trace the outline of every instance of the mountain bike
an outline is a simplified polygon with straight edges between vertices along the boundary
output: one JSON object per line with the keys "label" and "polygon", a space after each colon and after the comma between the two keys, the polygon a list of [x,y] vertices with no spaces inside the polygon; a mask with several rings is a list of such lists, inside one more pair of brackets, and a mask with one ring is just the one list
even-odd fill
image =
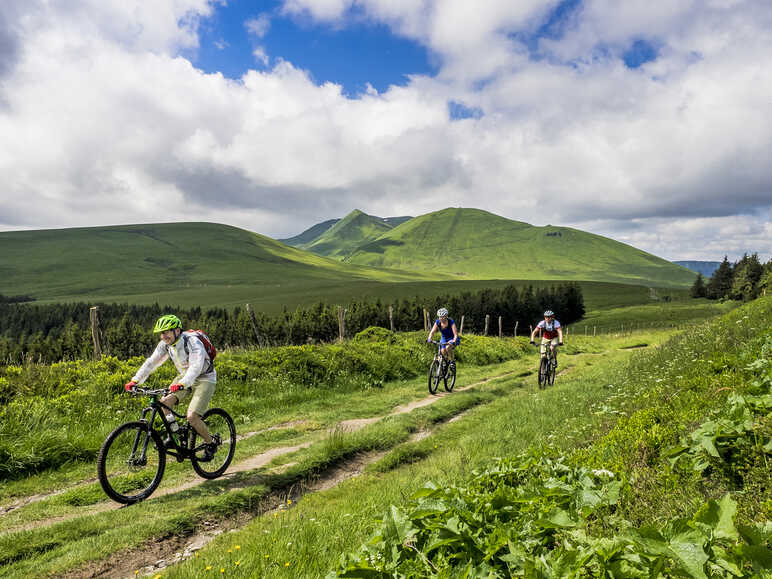
{"label": "mountain bike", "polygon": [[[554,384],[556,373],[557,364],[556,355],[549,343],[545,343],[545,355],[541,357],[538,375],[538,381],[539,387],[543,389],[548,385]],[[536,345],[540,348],[540,343]]]}
{"label": "mountain bike", "polygon": [[[217,447],[214,456],[209,460],[205,455],[206,443],[187,421],[185,416],[176,412],[161,402],[161,398],[170,392],[169,388],[153,390],[135,387],[132,394],[150,396],[149,406],[143,409],[140,420],[125,423],[119,426],[108,435],[99,452],[97,460],[98,479],[104,491],[111,499],[123,504],[132,504],[145,499],[153,493],[160,483],[164,473],[167,455],[174,456],[179,463],[189,458],[195,473],[204,478],[213,479],[222,475],[230,464],[235,452],[236,436],[234,422],[225,410],[218,408],[209,408],[202,417]],[[168,420],[166,415],[170,411],[175,420]],[[172,424],[177,424],[178,428],[173,431]]]}
{"label": "mountain bike", "polygon": [[436,341],[431,341],[432,344],[438,345],[438,349],[436,354],[430,364],[428,378],[428,387],[430,394],[435,394],[438,389],[440,381],[442,380],[446,391],[451,392],[455,384],[456,378],[456,368],[455,363],[450,365],[450,361],[442,354],[441,349],[446,344]]}

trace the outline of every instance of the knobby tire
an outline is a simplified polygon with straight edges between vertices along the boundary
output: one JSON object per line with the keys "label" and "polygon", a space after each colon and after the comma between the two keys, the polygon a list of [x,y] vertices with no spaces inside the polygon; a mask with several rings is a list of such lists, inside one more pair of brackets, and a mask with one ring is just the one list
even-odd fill
{"label": "knobby tire", "polygon": [[[213,479],[222,475],[228,467],[232,460],[235,452],[236,438],[235,426],[233,420],[225,410],[218,408],[211,408],[204,413],[202,419],[206,424],[212,438],[219,437],[220,441],[217,451],[211,461],[203,460],[204,450],[199,451],[191,456],[191,460],[194,471],[202,478]],[[191,449],[203,443],[201,436],[191,427],[192,433]]]}
{"label": "knobby tire", "polygon": [[160,435],[148,427],[147,423],[139,421],[122,424],[110,433],[100,449],[97,459],[97,471],[100,484],[105,492],[112,500],[124,504],[132,504],[148,498],[159,485],[164,473],[166,461],[166,452]]}
{"label": "knobby tire", "polygon": [[439,383],[441,379],[440,372],[440,364],[438,360],[434,359],[430,365],[428,377],[428,388],[430,394],[435,394],[439,386]]}
{"label": "knobby tire", "polygon": [[444,381],[444,387],[447,392],[451,392],[455,384],[456,378],[456,370],[455,366],[448,366],[448,368],[443,379]]}

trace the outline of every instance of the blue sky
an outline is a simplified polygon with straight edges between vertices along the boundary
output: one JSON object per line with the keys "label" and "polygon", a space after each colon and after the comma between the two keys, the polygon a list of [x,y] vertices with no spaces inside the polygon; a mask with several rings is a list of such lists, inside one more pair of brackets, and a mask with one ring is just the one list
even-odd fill
{"label": "blue sky", "polygon": [[[220,72],[229,78],[238,79],[249,69],[261,70],[272,67],[278,58],[290,61],[294,66],[309,71],[317,84],[332,82],[343,86],[345,94],[353,96],[365,92],[368,83],[381,93],[391,85],[405,86],[411,74],[434,75],[438,69],[427,49],[414,41],[393,34],[387,26],[358,18],[342,27],[281,14],[279,1],[266,1],[230,0],[226,6],[219,6],[213,15],[201,23],[198,53],[191,56],[193,63],[206,72]],[[262,39],[258,40],[248,32],[245,23],[265,13],[270,19],[270,26]],[[253,50],[258,43],[263,47],[270,60],[267,66],[254,57]]]}

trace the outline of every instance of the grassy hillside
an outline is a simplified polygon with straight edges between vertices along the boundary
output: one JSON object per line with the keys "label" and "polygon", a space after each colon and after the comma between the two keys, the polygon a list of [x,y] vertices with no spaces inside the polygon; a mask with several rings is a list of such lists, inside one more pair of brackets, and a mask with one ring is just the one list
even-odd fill
{"label": "grassy hillside", "polygon": [[331,219],[317,224],[307,229],[301,233],[290,238],[277,240],[289,246],[297,247],[300,245],[309,243],[313,241],[337,223],[341,219]]}
{"label": "grassy hillside", "polygon": [[414,218],[386,233],[376,240],[361,247],[346,259],[347,263],[429,272],[442,272],[446,275],[480,279],[532,279],[591,280],[678,287],[685,287],[693,283],[695,275],[689,270],[630,246],[601,236],[565,227],[550,226],[538,227],[508,219],[477,209],[451,208]]}
{"label": "grassy hillside", "polygon": [[80,300],[115,299],[121,301],[145,301],[172,304],[219,305],[224,297],[235,292],[241,298],[260,295],[265,291],[281,292],[299,287],[306,293],[315,286],[336,285],[360,280],[397,281],[414,280],[416,276],[347,265],[287,246],[267,237],[230,226],[207,223],[160,224],[11,232],[0,233],[0,253],[3,257],[0,267],[0,293],[7,295],[26,294],[49,300]]}
{"label": "grassy hillside", "polygon": [[324,256],[341,259],[350,254],[360,246],[379,237],[384,233],[391,230],[393,226],[384,219],[366,214],[358,210],[354,210],[310,242],[296,245],[300,248]]}

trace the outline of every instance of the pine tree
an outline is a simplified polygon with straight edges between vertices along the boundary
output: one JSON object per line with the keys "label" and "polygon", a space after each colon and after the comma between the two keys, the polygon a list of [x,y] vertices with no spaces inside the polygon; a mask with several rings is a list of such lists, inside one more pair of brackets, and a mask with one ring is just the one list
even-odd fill
{"label": "pine tree", "polygon": [[726,254],[724,259],[718,268],[711,277],[707,285],[707,297],[710,299],[719,299],[728,297],[732,287],[733,275],[733,270],[732,266],[729,262]]}
{"label": "pine tree", "polygon": [[707,290],[702,274],[698,273],[697,277],[693,285],[690,290],[690,294],[692,298],[703,298],[707,296]]}
{"label": "pine tree", "polygon": [[756,253],[750,256],[744,254],[742,259],[735,265],[733,272],[733,279],[730,296],[734,299],[747,301],[753,299],[758,296],[758,284],[761,278],[763,271],[763,267],[759,261],[758,256]]}

